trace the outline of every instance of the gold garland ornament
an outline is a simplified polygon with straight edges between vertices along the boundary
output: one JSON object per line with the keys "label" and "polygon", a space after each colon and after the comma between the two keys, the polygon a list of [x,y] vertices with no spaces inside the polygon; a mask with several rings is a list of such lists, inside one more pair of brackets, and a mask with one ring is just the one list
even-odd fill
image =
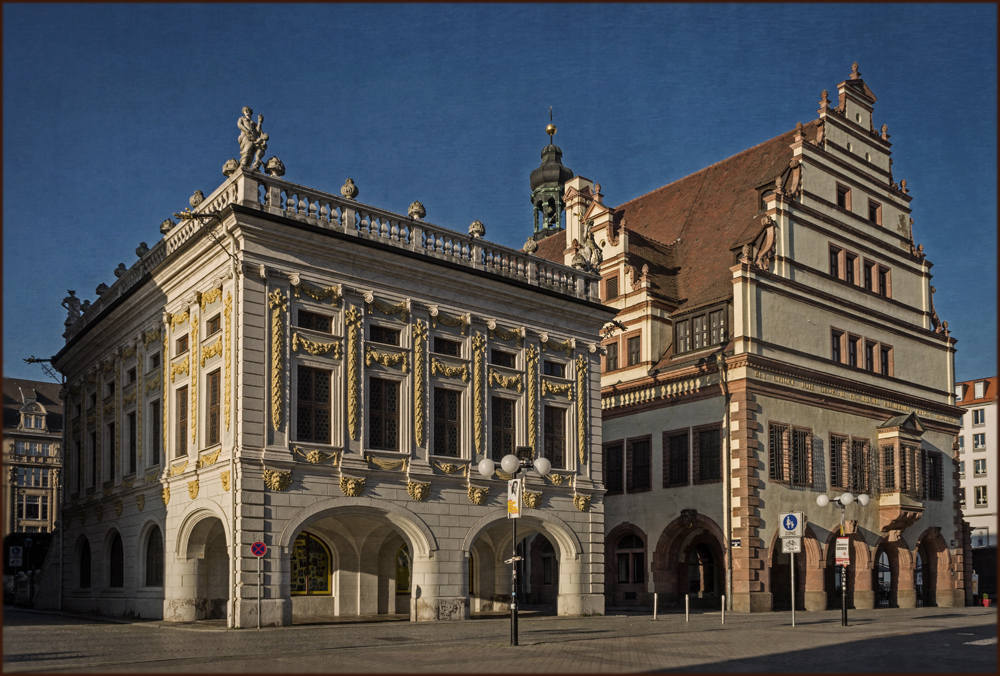
{"label": "gold garland ornament", "polygon": [[468,468],[468,465],[461,465],[450,463],[440,463],[436,461],[432,461],[432,464],[446,474],[451,474],[462,471]]}
{"label": "gold garland ornament", "polygon": [[221,453],[221,447],[213,453],[204,455],[199,457],[196,463],[196,468],[203,468],[208,467],[216,463]]}
{"label": "gold garland ornament", "polygon": [[503,388],[516,391],[521,394],[523,387],[522,375],[518,374],[508,376],[504,376],[500,374],[493,369],[489,369],[489,386],[492,387],[498,384]]}
{"label": "gold garland ornament", "polygon": [[320,356],[330,354],[336,359],[341,359],[341,347],[339,342],[323,343],[315,342],[301,337],[297,332],[293,332],[292,337],[292,350],[296,352],[300,352],[304,351],[313,356]]}
{"label": "gold garland ornament", "polygon": [[165,506],[168,505],[170,498],[170,489],[169,485],[162,487],[161,493],[161,497],[163,502]]}
{"label": "gold garland ornament", "polygon": [[560,396],[564,396],[571,400],[573,399],[572,384],[570,383],[554,383],[545,378],[542,378],[541,383],[541,389],[543,397],[551,393]]}
{"label": "gold garland ornament", "polygon": [[442,375],[446,377],[456,378],[460,378],[463,382],[467,383],[469,379],[469,368],[467,364],[460,366],[448,366],[432,356],[431,361],[431,376]]}
{"label": "gold garland ornament", "polygon": [[207,360],[215,356],[221,355],[223,350],[222,336],[221,335],[212,343],[203,349],[200,360],[201,367],[204,367]]}
{"label": "gold garland ornament", "polygon": [[562,342],[556,342],[550,339],[547,334],[543,334],[540,343],[543,347],[545,349],[556,352],[565,352],[566,358],[572,357],[573,342],[572,338]]}
{"label": "gold garland ornament", "polygon": [[189,460],[185,460],[179,465],[172,465],[170,469],[171,469],[171,476],[177,476],[183,473],[186,469]]}
{"label": "gold garland ornament", "polygon": [[158,480],[160,475],[160,468],[155,468],[151,470],[147,470],[145,477],[145,483],[148,484]]}
{"label": "gold garland ornament", "polygon": [[177,375],[186,375],[189,371],[189,357],[185,356],[182,360],[171,364],[170,371],[170,380],[173,384]]}
{"label": "gold garland ornament", "polygon": [[408,304],[405,299],[396,304],[392,305],[378,299],[371,293],[367,293],[365,298],[367,309],[370,315],[373,307],[384,314],[389,315],[399,314],[403,322],[407,322],[409,317],[408,310]]}
{"label": "gold garland ornament", "polygon": [[522,347],[524,330],[520,328],[506,330],[498,327],[497,323],[492,320],[487,323],[490,339],[498,338],[504,341],[516,341],[517,347]]}
{"label": "gold garland ornament", "polygon": [[446,326],[454,328],[460,328],[462,335],[467,335],[468,328],[472,325],[469,313],[462,315],[452,317],[445,314],[441,313],[437,306],[431,306],[430,312],[432,327],[436,328],[438,322]]}
{"label": "gold garland ornament", "polygon": [[200,308],[204,314],[205,307],[219,300],[222,294],[222,289],[221,286],[212,289],[200,295],[199,302]]}
{"label": "gold garland ornament", "polygon": [[372,464],[384,470],[388,470],[390,471],[402,469],[402,471],[406,471],[407,459],[391,460],[384,460],[373,456],[369,456],[368,459]]}
{"label": "gold garland ornament", "polygon": [[559,474],[551,473],[545,476],[548,481],[554,485],[558,486],[562,486],[563,483],[567,483],[572,484],[572,479],[571,475],[565,475]]}
{"label": "gold garland ornament", "polygon": [[293,283],[292,288],[293,294],[295,298],[300,298],[302,293],[318,301],[330,299],[331,304],[337,303],[341,296],[341,290],[340,285],[325,287],[316,286],[300,280],[297,284]]}
{"label": "gold garland ornament", "polygon": [[395,354],[379,352],[366,345],[365,365],[370,367],[373,361],[387,367],[395,366],[401,363],[401,370],[404,374],[408,372],[406,354],[401,352]]}

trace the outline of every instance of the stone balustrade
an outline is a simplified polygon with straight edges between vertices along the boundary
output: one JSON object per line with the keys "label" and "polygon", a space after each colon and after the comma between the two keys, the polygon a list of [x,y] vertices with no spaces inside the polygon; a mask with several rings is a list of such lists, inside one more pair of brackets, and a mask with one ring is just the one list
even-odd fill
{"label": "stone balustrade", "polygon": [[[598,276],[528,255],[522,252],[435,225],[360,203],[355,200],[303,187],[273,176],[238,170],[191,211],[198,213],[218,213],[232,203],[341,233],[375,241],[527,283],[586,300],[598,302]],[[212,220],[184,220],[173,228],[102,295],[63,335],[69,341],[105,308],[131,288],[201,230],[217,225]]]}

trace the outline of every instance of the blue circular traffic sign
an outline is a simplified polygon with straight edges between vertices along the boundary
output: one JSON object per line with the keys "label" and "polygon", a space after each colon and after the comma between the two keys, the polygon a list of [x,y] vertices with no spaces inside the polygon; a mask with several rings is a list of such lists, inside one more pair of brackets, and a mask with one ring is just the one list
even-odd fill
{"label": "blue circular traffic sign", "polygon": [[267,547],[264,542],[259,541],[255,541],[251,546],[251,553],[257,557],[261,557],[265,555],[267,551]]}
{"label": "blue circular traffic sign", "polygon": [[793,514],[786,514],[783,524],[785,531],[793,531],[797,528],[798,522],[797,517]]}

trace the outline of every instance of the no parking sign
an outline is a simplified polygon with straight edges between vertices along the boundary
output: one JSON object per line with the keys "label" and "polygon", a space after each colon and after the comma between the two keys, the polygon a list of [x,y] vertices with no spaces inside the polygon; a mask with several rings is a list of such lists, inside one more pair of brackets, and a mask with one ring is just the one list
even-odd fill
{"label": "no parking sign", "polygon": [[251,546],[251,553],[256,557],[261,557],[265,555],[267,551],[267,547],[264,542],[259,541],[255,541]]}

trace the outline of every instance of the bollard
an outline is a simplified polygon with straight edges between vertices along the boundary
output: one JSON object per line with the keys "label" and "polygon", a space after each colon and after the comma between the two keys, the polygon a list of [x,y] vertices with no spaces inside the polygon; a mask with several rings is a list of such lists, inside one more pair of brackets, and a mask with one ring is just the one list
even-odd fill
{"label": "bollard", "polygon": [[724,626],[725,622],[725,616],[726,606],[725,599],[726,599],[725,595],[722,595],[721,600],[722,600],[721,611],[722,611],[721,616],[722,620],[721,622]]}
{"label": "bollard", "polygon": [[654,622],[657,618],[658,597],[658,593],[654,593],[654,599],[653,618]]}
{"label": "bollard", "polygon": [[685,618],[686,622],[689,622],[689,594],[685,594]]}

